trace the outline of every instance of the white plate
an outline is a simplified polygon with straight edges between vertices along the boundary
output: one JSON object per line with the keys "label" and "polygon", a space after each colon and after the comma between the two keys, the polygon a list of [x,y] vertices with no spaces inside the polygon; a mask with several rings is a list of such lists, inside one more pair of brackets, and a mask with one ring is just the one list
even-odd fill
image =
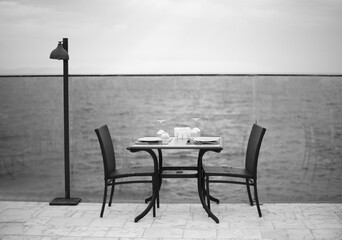
{"label": "white plate", "polygon": [[142,137],[144,138],[139,138],[138,141],[143,142],[156,142],[161,141],[161,138],[157,137]]}
{"label": "white plate", "polygon": [[194,140],[196,142],[215,142],[219,141],[219,137],[195,137]]}

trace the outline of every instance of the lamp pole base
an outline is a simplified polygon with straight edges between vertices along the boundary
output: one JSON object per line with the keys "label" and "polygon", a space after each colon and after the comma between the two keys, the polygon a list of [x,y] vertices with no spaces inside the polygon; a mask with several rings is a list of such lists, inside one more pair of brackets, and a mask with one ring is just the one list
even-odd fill
{"label": "lamp pole base", "polygon": [[71,206],[78,205],[78,203],[82,200],[79,198],[64,198],[60,197],[62,198],[56,198],[52,200],[49,204],[50,205],[61,205],[59,206],[65,205],[69,205]]}

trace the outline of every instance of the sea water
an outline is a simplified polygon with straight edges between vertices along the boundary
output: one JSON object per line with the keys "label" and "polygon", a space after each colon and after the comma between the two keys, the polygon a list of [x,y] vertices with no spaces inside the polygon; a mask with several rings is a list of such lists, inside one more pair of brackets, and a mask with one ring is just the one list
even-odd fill
{"label": "sea water", "polygon": [[[223,136],[225,149],[220,153],[207,153],[204,157],[204,164],[242,166],[251,125],[256,122],[267,129],[260,151],[258,174],[258,186],[260,201],[268,202],[341,202],[342,166],[342,76],[246,76],[74,76],[69,78],[71,190],[71,195],[81,197],[83,201],[101,202],[103,190],[103,169],[101,152],[94,129],[107,123],[113,137],[118,166],[153,165],[150,156],[145,153],[131,153],[125,148],[139,137],[154,136],[160,127],[157,119],[164,119],[163,130],[173,134],[174,127],[192,127],[194,117],[200,118],[198,124],[202,136]],[[42,76],[38,77],[0,77],[0,200],[35,200],[48,201],[55,197],[64,195],[63,110],[63,77]],[[196,179],[164,179],[160,195],[162,202],[198,202]],[[248,202],[245,186],[216,184],[211,187],[212,194],[224,202]],[[117,185],[115,201],[127,201],[140,202],[151,193],[151,185]],[[163,152],[164,165],[195,165],[198,153],[192,150],[171,150]]]}

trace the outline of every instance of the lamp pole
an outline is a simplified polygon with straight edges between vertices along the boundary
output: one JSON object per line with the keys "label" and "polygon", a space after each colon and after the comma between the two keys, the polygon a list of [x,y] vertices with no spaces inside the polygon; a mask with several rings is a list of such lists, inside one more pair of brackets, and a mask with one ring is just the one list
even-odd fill
{"label": "lamp pole", "polygon": [[65,188],[65,198],[59,197],[54,199],[48,204],[53,205],[76,205],[82,200],[79,198],[70,198],[70,164],[69,131],[69,90],[68,75],[69,77],[68,68],[68,62],[69,58],[68,51],[68,38],[63,38],[63,44],[61,49],[61,42],[56,49],[51,52],[50,57],[52,59],[56,59],[60,60],[63,59],[63,94],[64,116],[64,166]]}
{"label": "lamp pole", "polygon": [[[64,111],[64,148],[65,170],[65,198],[68,199],[70,198],[70,166],[69,135],[69,94],[68,71],[68,60],[66,59],[67,60],[63,60],[63,89]],[[63,47],[68,53],[68,40],[67,38],[63,38]]]}

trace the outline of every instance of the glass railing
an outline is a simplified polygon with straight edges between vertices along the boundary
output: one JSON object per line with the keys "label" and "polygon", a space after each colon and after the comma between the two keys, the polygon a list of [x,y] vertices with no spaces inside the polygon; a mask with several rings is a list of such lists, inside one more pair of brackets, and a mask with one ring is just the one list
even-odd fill
{"label": "glass railing", "polygon": [[[131,153],[125,149],[134,140],[143,136],[154,136],[159,128],[158,119],[165,119],[164,129],[173,135],[173,127],[191,126],[193,117],[200,118],[199,125],[203,135],[220,135],[224,137],[224,149],[220,154],[212,153],[206,155],[204,160],[206,164],[213,164],[243,166],[246,146],[252,124],[256,122],[267,129],[260,153],[258,173],[259,195],[262,202],[342,202],[342,195],[339,187],[342,183],[342,76],[302,75],[191,75],[187,76],[73,76],[69,78],[71,186],[71,196],[80,197],[84,201],[101,202],[103,190],[103,169],[101,152],[94,129],[104,124],[108,125],[113,136],[118,166],[152,164],[152,161],[146,153]],[[62,77],[52,76],[19,77],[0,77],[0,200],[36,200],[49,201],[58,196],[64,196],[63,112],[63,94]],[[165,179],[161,191],[161,199],[165,202],[199,202],[195,180]],[[141,200],[151,192],[151,185],[118,185],[115,200],[121,201],[144,202]],[[211,192],[224,202],[247,202],[247,197],[242,186],[230,186],[214,185]],[[164,153],[164,164],[196,164],[197,153],[190,151],[171,151]]]}

